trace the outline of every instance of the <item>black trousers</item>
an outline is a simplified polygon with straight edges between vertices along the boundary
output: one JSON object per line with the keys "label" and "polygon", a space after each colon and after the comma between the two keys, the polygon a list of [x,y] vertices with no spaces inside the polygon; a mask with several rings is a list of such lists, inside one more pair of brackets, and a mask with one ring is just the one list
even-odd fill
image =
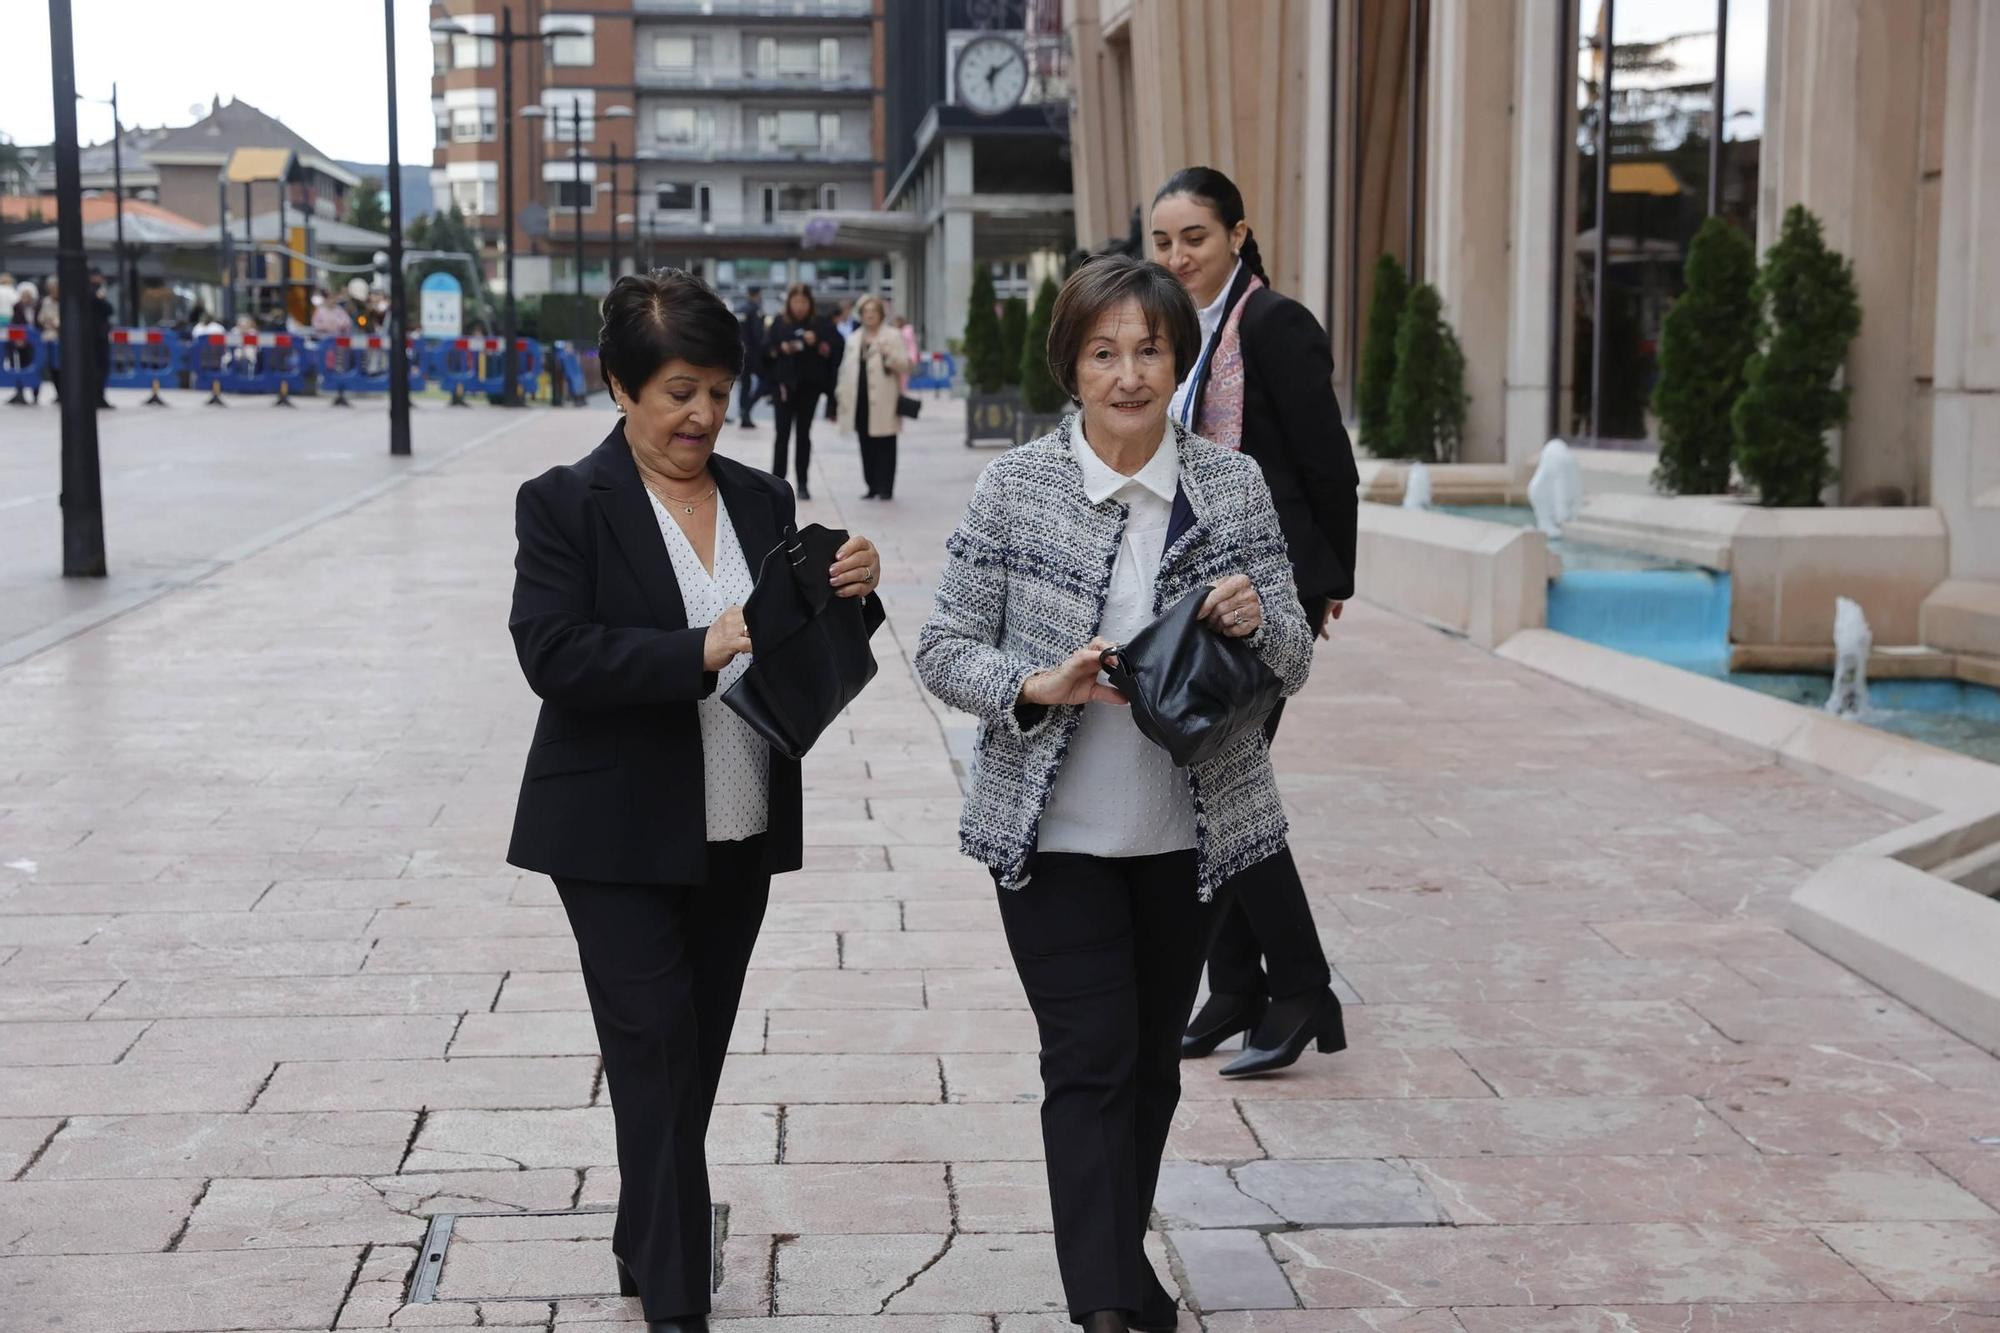
{"label": "black trousers", "polygon": [[752,354],[746,348],[746,367],[738,380],[739,417],[743,424],[748,425],[751,419],[751,414],[756,402],[762,395],[762,387],[755,376],[748,368],[747,364]]}
{"label": "black trousers", "polygon": [[811,450],[811,430],[816,408],[822,396],[818,389],[780,388],[775,403],[775,428],[773,474],[782,480],[787,477],[788,440],[795,432],[797,477],[800,486],[809,486],[808,473]]}
{"label": "black trousers", "polygon": [[1038,852],[1024,888],[996,890],[1005,934],[1039,1030],[1044,1091],[1041,1119],[1059,1265],[1072,1320],[1101,1309],[1123,1309],[1163,1323],[1175,1305],[1142,1251],[1161,1161],[1180,1091],[1179,1037],[1189,1017],[1217,907],[1196,897],[1196,855],[1192,850],[1147,857],[1109,858]]}
{"label": "black trousers", "polygon": [[[1208,979],[1211,992],[1280,999],[1326,988],[1332,976],[1294,859],[1288,846],[1275,855],[1234,877],[1208,959]],[[1325,599],[1312,599],[1304,604],[1307,620],[1317,634],[1329,609]],[[1282,700],[1264,724],[1267,740],[1274,741],[1283,712]]]}
{"label": "black trousers", "polygon": [[709,844],[710,881],[700,886],[617,884],[559,878],[555,882],[575,936],[612,1102],[621,1185],[612,1248],[637,1281],[647,1319],[703,1314],[710,1309],[711,1203],[704,1143],[749,960],[768,902],[769,876],[762,872],[762,839]]}
{"label": "black trousers", "polygon": [[893,494],[897,456],[897,435],[870,436],[864,434],[858,437],[864,480],[869,491],[883,498],[890,498]]}

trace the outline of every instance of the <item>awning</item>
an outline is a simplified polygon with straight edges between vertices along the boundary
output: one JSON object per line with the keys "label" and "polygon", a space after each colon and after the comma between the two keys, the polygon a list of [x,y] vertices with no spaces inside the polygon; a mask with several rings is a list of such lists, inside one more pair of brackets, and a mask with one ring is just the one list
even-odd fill
{"label": "awning", "polygon": [[290,179],[295,159],[293,151],[286,148],[242,147],[234,150],[225,168],[225,180],[230,184],[278,182]]}

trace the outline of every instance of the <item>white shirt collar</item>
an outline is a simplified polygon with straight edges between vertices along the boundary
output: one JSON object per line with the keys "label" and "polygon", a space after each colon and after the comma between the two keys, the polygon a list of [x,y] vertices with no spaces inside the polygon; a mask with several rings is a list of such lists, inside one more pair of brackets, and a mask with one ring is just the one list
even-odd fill
{"label": "white shirt collar", "polygon": [[1228,279],[1213,300],[1197,313],[1205,341],[1212,336],[1221,319],[1230,292],[1233,288],[1240,273],[1242,265],[1239,258]]}
{"label": "white shirt collar", "polygon": [[1136,483],[1168,504],[1172,503],[1178,488],[1178,445],[1171,423],[1166,426],[1161,444],[1140,471],[1128,477],[1115,471],[1100,459],[1084,438],[1081,413],[1072,417],[1070,445],[1082,471],[1085,494],[1092,504],[1101,504],[1127,485]]}

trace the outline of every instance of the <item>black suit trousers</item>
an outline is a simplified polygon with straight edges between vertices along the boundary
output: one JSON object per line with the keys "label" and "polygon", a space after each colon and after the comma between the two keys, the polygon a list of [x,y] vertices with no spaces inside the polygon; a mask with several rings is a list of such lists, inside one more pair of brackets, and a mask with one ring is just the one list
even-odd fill
{"label": "black suit trousers", "polygon": [[638,1283],[646,1317],[660,1319],[705,1313],[710,1307],[711,1203],[704,1144],[748,964],[767,904],[770,879],[761,869],[761,838],[708,845],[709,879],[702,885],[615,884],[558,877],[555,882],[575,936],[612,1102],[621,1185],[612,1247]]}
{"label": "black suit trousers", "polygon": [[[819,390],[789,386],[780,390],[775,406],[775,431],[772,473],[780,479],[786,478],[788,452],[794,452],[797,481],[801,487],[809,487],[808,470],[811,452],[811,430],[816,409],[821,397]],[[796,441],[795,451],[790,450],[790,440],[795,435]]]}
{"label": "black suit trousers", "polygon": [[1039,1030],[1044,1094],[1041,1117],[1059,1266],[1072,1319],[1103,1309],[1123,1309],[1165,1323],[1175,1305],[1144,1254],[1143,1244],[1168,1131],[1180,1094],[1179,1039],[1192,1007],[1217,907],[1196,897],[1196,853],[1185,851],[1145,857],[1110,858],[1038,852],[1022,889],[997,889],[1005,934]]}
{"label": "black suit trousers", "polygon": [[[1208,959],[1209,989],[1216,993],[1281,999],[1321,989],[1331,984],[1331,973],[1292,853],[1288,847],[1234,877]],[[1325,599],[1312,599],[1305,604],[1306,618],[1317,633],[1329,609]],[[1284,708],[1282,700],[1265,723],[1267,740],[1274,740]]]}

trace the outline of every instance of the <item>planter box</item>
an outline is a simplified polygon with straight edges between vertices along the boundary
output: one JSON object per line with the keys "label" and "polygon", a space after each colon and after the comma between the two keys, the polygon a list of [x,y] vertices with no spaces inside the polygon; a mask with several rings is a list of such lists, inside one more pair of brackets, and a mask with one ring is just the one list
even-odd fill
{"label": "planter box", "polygon": [[967,425],[966,444],[968,448],[996,444],[1009,447],[1019,443],[1020,418],[1025,406],[1016,390],[1006,390],[999,393],[972,393],[967,396],[966,421]]}
{"label": "planter box", "polygon": [[1017,419],[1018,431],[1016,443],[1024,443],[1041,437],[1053,431],[1067,416],[1067,412],[1037,413],[1027,410],[1024,405]]}

